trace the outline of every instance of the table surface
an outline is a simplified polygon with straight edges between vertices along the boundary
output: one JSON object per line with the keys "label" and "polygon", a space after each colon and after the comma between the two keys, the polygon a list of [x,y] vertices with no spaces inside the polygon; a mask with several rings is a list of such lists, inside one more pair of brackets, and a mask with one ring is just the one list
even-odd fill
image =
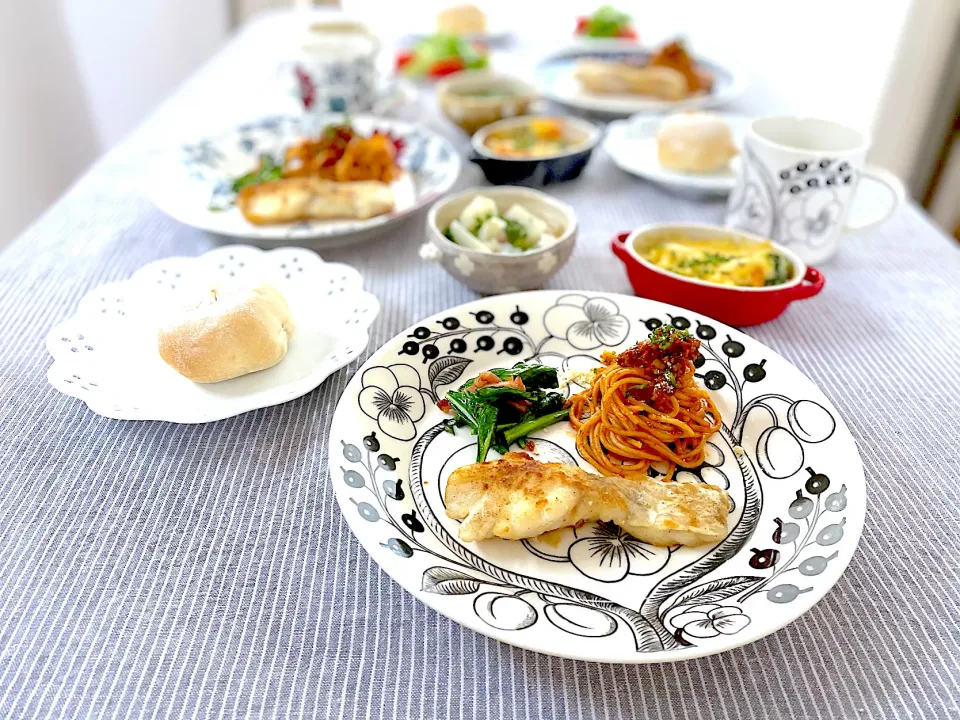
{"label": "table surface", "polygon": [[[301,400],[198,426],[108,420],[49,387],[43,337],[89,290],[161,257],[203,253],[218,240],[165,217],[143,195],[142,181],[153,150],[193,132],[236,124],[264,110],[251,58],[276,57],[282,50],[286,18],[270,16],[247,28],[121,146],[106,156],[0,258],[0,323],[3,327],[0,432],[0,718],[214,717],[462,718],[932,718],[960,716],[960,562],[960,460],[960,251],[913,206],[904,207],[882,228],[851,237],[828,267],[825,292],[749,333],[793,362],[822,388],[846,419],[860,448],[870,489],[866,524],[858,552],[836,587],[806,615],[770,637],[719,656],[673,664],[624,666],[562,660],[513,648],[460,627],[402,591],[360,547],[341,517],[327,478],[326,432],[340,393],[360,363],[344,368]],[[659,220],[719,220],[723,204],[679,198],[621,173],[601,151],[579,180],[549,190],[578,211],[582,235],[573,258],[549,287],[630,292],[625,276],[606,248],[612,232]],[[383,304],[367,353],[418,319],[476,297],[434,265],[418,261],[422,214],[365,246],[324,252],[325,259],[353,264]],[[414,110],[421,121],[454,139],[426,92]],[[478,171],[469,166],[457,187],[478,183]],[[765,98],[752,97],[741,108],[762,108]]]}

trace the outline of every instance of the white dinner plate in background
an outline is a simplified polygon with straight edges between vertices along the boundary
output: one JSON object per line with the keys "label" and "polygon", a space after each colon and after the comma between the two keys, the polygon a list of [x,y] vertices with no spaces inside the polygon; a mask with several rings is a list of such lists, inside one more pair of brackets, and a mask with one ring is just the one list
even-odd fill
{"label": "white dinner plate in background", "polygon": [[739,97],[747,87],[747,77],[741,72],[700,57],[695,57],[695,62],[713,74],[715,84],[710,92],[693,95],[677,102],[635,94],[598,94],[584,91],[574,75],[577,61],[584,58],[612,60],[628,57],[646,60],[653,54],[650,50],[624,43],[604,44],[577,42],[573,46],[547,57],[538,64],[535,73],[537,86],[549,99],[571,108],[609,117],[625,117],[638,113],[662,113],[722,106]]}
{"label": "white dinner plate in background", "polygon": [[[663,120],[662,116],[637,115],[627,120],[612,121],[608,126],[603,146],[615,163],[626,172],[674,189],[721,195],[727,195],[735,186],[738,158],[734,158],[727,168],[713,173],[684,173],[664,168],[658,160],[656,135]],[[730,128],[737,148],[742,148],[743,138],[752,119],[744,115],[718,114]]]}

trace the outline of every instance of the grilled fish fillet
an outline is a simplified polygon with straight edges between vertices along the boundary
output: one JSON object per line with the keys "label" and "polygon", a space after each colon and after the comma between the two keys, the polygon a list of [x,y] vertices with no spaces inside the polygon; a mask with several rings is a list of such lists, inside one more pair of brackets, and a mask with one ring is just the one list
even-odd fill
{"label": "grilled fish fillet", "polygon": [[366,219],[392,211],[395,205],[393,193],[389,185],[376,181],[336,182],[312,177],[296,177],[255,185],[246,186],[239,191],[236,201],[237,206],[248,221],[255,224],[272,224],[314,219]]}
{"label": "grilled fish fillet", "polygon": [[552,530],[598,520],[614,522],[639,540],[658,546],[714,544],[723,540],[727,533],[729,498],[723,489],[709,484],[668,482],[652,479],[634,480],[590,474],[575,466],[562,463],[541,463],[525,453],[510,452],[500,460],[474,464],[456,469],[450,476],[444,494],[447,516],[460,521],[459,538],[467,542],[496,537],[512,540],[535,537]]}
{"label": "grilled fish fillet", "polygon": [[689,94],[687,81],[683,74],[673,68],[648,66],[638,67],[615,61],[586,59],[578,61],[574,75],[587,92],[599,94],[632,94],[650,96],[666,100],[676,101],[684,98]]}

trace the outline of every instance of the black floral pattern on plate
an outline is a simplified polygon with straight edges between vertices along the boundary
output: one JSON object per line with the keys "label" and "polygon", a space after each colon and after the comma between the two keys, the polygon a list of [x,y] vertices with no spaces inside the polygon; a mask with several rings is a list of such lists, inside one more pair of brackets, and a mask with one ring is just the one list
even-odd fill
{"label": "black floral pattern on plate", "polygon": [[[679,568],[671,569],[672,549],[647,546],[608,522],[574,530],[566,542],[555,546],[524,540],[525,549],[542,561],[568,564],[587,580],[613,586],[636,575],[653,577],[653,587],[631,607],[564,583],[518,573],[477,554],[454,538],[428,500],[426,485],[437,480],[423,476],[423,457],[432,443],[452,429],[448,419],[421,430],[417,425],[425,418],[424,399],[436,402],[447,388],[458,381],[477,357],[536,358],[562,364],[575,356],[596,360],[588,351],[625,343],[633,324],[610,298],[564,294],[537,319],[518,305],[505,320],[484,309],[415,327],[397,353],[420,361],[369,367],[362,376],[359,408],[377,427],[358,444],[344,444],[341,477],[348,487],[364,494],[350,499],[362,519],[391,527],[381,546],[403,559],[426,553],[437,560],[423,571],[421,591],[440,596],[473,596],[473,613],[486,624],[501,631],[520,631],[544,622],[567,634],[597,638],[613,636],[620,627],[628,628],[638,652],[671,650],[694,645],[718,636],[738,634],[751,623],[751,612],[743,605],[758,593],[772,604],[785,604],[810,591],[815,580],[840,553],[828,549],[843,539],[846,517],[827,522],[847,507],[846,486],[832,490],[829,477],[808,467],[805,481],[768,536],[776,547],[745,547],[755,537],[764,501],[760,477],[783,482],[797,475],[805,466],[804,445],[823,443],[834,434],[837,422],[828,410],[814,401],[761,390],[769,377],[766,359],[751,356],[742,341],[702,320],[679,315],[639,319],[638,328],[652,329],[664,323],[691,330],[702,341],[696,374],[712,392],[729,397],[734,410],[712,442],[704,465],[688,471],[690,481],[743,486],[739,518],[725,540]],[[378,432],[411,445],[408,461],[380,453]],[[716,571],[745,551],[752,574],[719,575]],[[744,448],[748,421],[764,425],[751,448]],[[558,340],[579,354],[545,349]],[[805,582],[782,577],[795,571]]]}

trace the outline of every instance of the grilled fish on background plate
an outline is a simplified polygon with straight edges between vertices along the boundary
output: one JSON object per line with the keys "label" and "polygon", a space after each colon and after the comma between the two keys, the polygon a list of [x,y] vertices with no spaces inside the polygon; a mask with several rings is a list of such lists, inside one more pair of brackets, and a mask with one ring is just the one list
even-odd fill
{"label": "grilled fish on background plate", "polygon": [[388,184],[377,181],[338,182],[311,177],[292,177],[244,187],[238,193],[236,203],[245,218],[250,222],[258,225],[306,220],[350,219],[367,219],[393,211],[395,205],[393,192]]}
{"label": "grilled fish on background plate", "polygon": [[639,540],[658,546],[714,544],[726,538],[729,501],[726,491],[713,485],[698,483],[668,482],[647,478],[638,480],[595,475],[572,465],[561,463],[542,463],[523,452],[509,452],[499,460],[473,464],[459,468],[450,475],[444,494],[447,516],[460,521],[459,539],[469,542],[495,537],[513,540],[535,537],[552,530],[593,521],[612,521]]}

